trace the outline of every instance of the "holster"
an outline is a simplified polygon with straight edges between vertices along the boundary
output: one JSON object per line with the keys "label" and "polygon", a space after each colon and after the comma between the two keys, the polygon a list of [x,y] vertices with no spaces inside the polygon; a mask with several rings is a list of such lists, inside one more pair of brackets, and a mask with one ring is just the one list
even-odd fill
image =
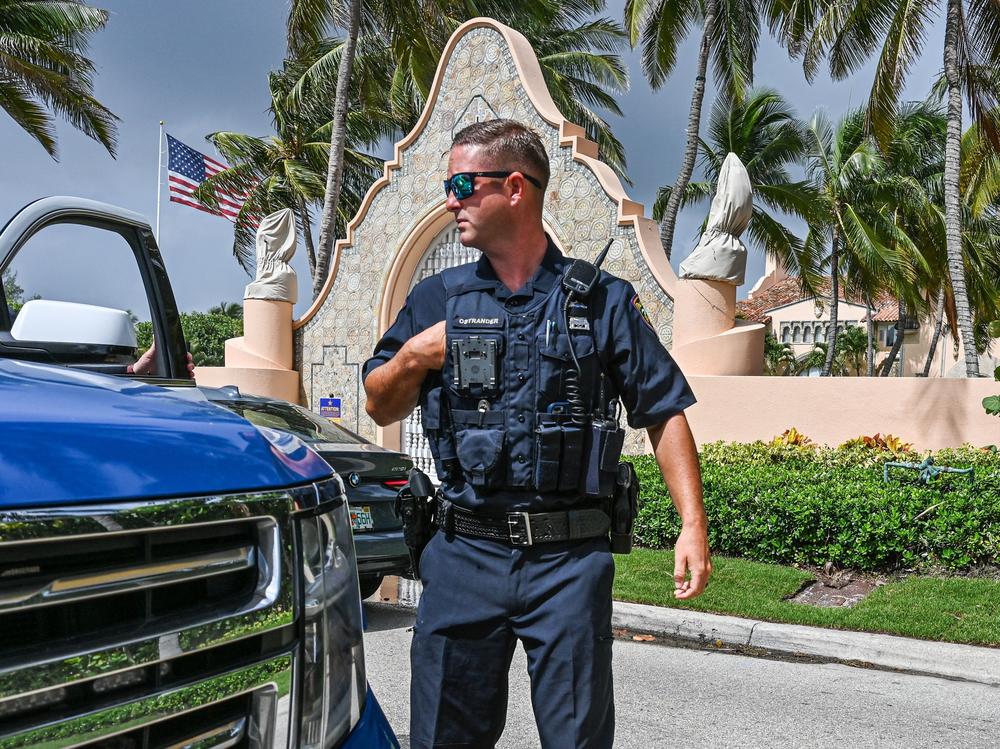
{"label": "holster", "polygon": [[639,481],[634,468],[631,463],[619,463],[613,496],[611,500],[611,519],[610,542],[612,554],[628,554],[632,550],[635,519],[638,511]]}
{"label": "holster", "polygon": [[423,550],[436,530],[434,523],[435,491],[433,484],[423,472],[413,467],[408,474],[408,484],[398,492],[394,507],[395,515],[403,521],[403,529],[404,541],[408,549],[410,560],[410,567],[408,576],[415,580],[419,580],[419,561]]}

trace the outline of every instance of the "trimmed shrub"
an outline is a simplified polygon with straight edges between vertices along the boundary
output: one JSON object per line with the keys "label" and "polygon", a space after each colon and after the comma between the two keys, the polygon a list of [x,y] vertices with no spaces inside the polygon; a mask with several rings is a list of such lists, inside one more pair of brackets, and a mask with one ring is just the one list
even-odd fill
{"label": "trimmed shrub", "polygon": [[[1000,453],[970,448],[940,451],[933,456],[938,465],[975,468],[975,478],[944,474],[925,485],[917,481],[917,472],[893,469],[889,482],[883,482],[883,464],[891,459],[918,462],[924,457],[913,454],[898,456],[889,451],[860,447],[838,449],[757,444],[714,443],[703,447],[701,462],[712,552],[764,562],[821,566],[829,562],[842,569],[885,570],[942,567],[955,571],[1000,563]],[[652,456],[631,457],[642,483],[635,542],[650,548],[672,548],[681,524]]]}
{"label": "trimmed shrub", "polygon": [[[196,366],[222,366],[224,362],[225,341],[243,335],[243,319],[217,313],[183,312],[179,315],[186,344]],[[149,321],[137,323],[137,336],[140,349],[144,351],[149,348],[152,338],[152,325]]]}

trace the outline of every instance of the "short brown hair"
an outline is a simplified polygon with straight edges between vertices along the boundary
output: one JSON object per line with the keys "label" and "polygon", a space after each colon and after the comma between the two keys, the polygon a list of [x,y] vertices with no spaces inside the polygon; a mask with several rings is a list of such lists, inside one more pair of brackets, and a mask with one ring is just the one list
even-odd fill
{"label": "short brown hair", "polygon": [[539,180],[543,190],[547,187],[550,176],[549,159],[539,136],[532,130],[519,122],[509,119],[495,119],[471,124],[458,132],[454,137],[452,146],[474,146],[480,148],[493,165],[499,168],[511,167]]}

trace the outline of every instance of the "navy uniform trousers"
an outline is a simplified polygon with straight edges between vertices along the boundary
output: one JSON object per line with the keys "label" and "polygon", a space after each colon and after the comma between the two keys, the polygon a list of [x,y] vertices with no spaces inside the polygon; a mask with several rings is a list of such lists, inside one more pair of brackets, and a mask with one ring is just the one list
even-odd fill
{"label": "navy uniform trousers", "polygon": [[527,655],[533,709],[543,749],[610,749],[614,735],[612,672],[611,600],[614,564],[606,537],[517,547],[487,539],[437,532],[424,550],[419,566],[423,584],[411,650],[411,748],[422,749],[433,747],[493,748],[504,730],[508,698],[508,674],[516,641],[521,640]]}

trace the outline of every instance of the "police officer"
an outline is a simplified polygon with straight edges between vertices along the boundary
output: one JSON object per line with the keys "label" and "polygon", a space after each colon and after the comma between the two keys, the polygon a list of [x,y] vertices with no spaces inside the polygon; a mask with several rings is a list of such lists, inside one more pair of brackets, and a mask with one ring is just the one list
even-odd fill
{"label": "police officer", "polygon": [[614,731],[611,655],[611,595],[614,567],[608,541],[607,478],[614,475],[621,448],[616,409],[620,399],[632,428],[645,428],[683,524],[675,549],[675,597],[686,600],[701,594],[711,570],[696,448],[683,412],[695,400],[682,374],[660,343],[631,284],[602,271],[592,289],[571,294],[563,280],[569,264],[543,230],[542,212],[550,165],[538,135],[512,120],[494,120],[465,127],[453,140],[445,189],[463,244],[483,251],[480,261],[444,271],[418,283],[363,370],[368,414],[382,426],[404,419],[418,403],[441,482],[438,530],[424,550],[418,567],[423,584],[411,650],[411,747],[493,747],[502,733],[506,716],[509,666],[517,639],[527,652],[533,710],[545,749],[612,747]]}

